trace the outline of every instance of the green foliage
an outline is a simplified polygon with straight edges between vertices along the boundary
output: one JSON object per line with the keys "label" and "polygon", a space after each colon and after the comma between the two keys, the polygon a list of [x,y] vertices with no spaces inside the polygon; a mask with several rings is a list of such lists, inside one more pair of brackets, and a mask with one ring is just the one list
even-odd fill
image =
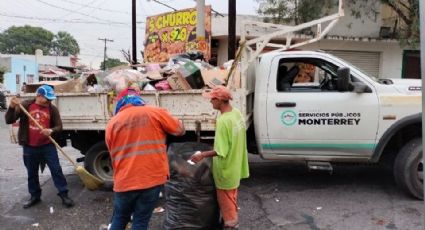
{"label": "green foliage", "polygon": [[52,50],[53,49],[54,54],[57,55],[62,56],[75,55],[79,54],[80,51],[79,46],[77,42],[72,35],[67,32],[61,31],[59,31],[54,37]]}
{"label": "green foliage", "polygon": [[325,15],[329,13],[333,6],[337,5],[338,0],[314,0],[316,1],[308,0],[256,0],[260,5],[258,11],[259,15],[263,16],[265,22],[270,22],[280,24],[298,24],[310,21],[316,19]]}
{"label": "green foliage", "polygon": [[[396,37],[400,41],[400,45],[403,47],[411,48],[415,49],[419,47],[420,40],[419,23],[419,0],[380,0],[381,4],[387,5],[392,11],[396,13],[397,17]],[[380,12],[379,5],[376,5],[376,1],[370,0],[346,0],[347,4],[351,9],[351,14],[357,18],[367,17],[375,21]]]}
{"label": "green foliage", "polygon": [[[105,62],[102,61],[100,67],[102,69],[108,69],[118,66],[122,65],[126,65],[129,64],[125,62],[121,62],[119,59],[113,58],[109,58],[105,60]],[[106,68],[103,67],[105,66]]]}
{"label": "green foliage", "polygon": [[46,29],[39,27],[34,27],[27,25],[18,27],[13,25],[2,33],[0,33],[0,53],[17,54],[23,53],[26,54],[34,54],[36,49],[41,49],[44,54],[57,55],[67,55],[71,54],[76,55],[79,53],[79,47],[77,41],[69,33],[61,31],[56,35]]}
{"label": "green foliage", "polygon": [[40,49],[43,50],[43,53],[49,53],[54,35],[53,33],[40,27],[34,27],[27,25],[21,27],[17,27],[13,26],[9,28],[0,34],[0,52],[4,53],[17,54],[21,53],[30,54],[34,54],[36,49]]}

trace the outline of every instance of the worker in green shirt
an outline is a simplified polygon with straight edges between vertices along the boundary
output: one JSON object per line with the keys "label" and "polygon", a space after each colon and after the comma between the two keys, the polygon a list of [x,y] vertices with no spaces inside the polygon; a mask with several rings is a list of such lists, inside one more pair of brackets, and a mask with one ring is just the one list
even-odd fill
{"label": "worker in green shirt", "polygon": [[198,151],[191,156],[191,160],[196,163],[207,157],[213,157],[212,171],[217,192],[217,198],[225,228],[234,229],[238,228],[238,223],[237,188],[239,187],[241,179],[249,177],[249,171],[247,151],[245,121],[241,112],[237,109],[232,107],[229,101],[233,99],[230,90],[223,86],[219,86],[203,94],[203,96],[210,99],[214,109],[219,110],[221,114],[217,119],[215,134],[214,149],[210,151],[206,151],[202,152]]}

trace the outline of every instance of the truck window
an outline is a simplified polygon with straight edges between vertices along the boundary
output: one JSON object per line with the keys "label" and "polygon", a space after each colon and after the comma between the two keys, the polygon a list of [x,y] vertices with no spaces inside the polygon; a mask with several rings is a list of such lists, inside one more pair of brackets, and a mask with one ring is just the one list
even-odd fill
{"label": "truck window", "polygon": [[298,91],[302,92],[309,91],[307,92],[320,91],[336,91],[337,71],[338,67],[330,63],[320,59],[304,58],[296,58],[294,59],[281,59],[279,63],[277,80],[276,84],[278,92]]}

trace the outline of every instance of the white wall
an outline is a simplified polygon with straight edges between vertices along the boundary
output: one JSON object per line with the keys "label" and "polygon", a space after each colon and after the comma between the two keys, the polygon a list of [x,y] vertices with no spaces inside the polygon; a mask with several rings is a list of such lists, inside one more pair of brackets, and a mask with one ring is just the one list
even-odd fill
{"label": "white wall", "polygon": [[0,54],[0,57],[14,57],[20,59],[28,60],[30,61],[34,61],[39,64],[46,65],[63,66],[68,67],[72,67],[71,62],[71,56],[43,56],[45,55],[40,56],[36,55],[16,54]]}
{"label": "white wall", "polygon": [[[228,18],[226,14],[225,17],[223,17],[218,15],[213,17],[212,18],[212,36],[215,37],[226,36],[227,38],[228,32]],[[257,21],[261,20],[258,16],[246,15],[237,15],[236,24],[236,36],[240,36],[242,29],[243,31],[242,22],[246,20],[251,21]]]}
{"label": "white wall", "polygon": [[302,47],[302,49],[309,50],[316,50],[320,49],[325,50],[342,50],[359,51],[380,52],[381,54],[379,78],[401,78],[402,68],[403,51],[400,47],[398,41],[377,41],[373,42],[351,41],[327,40],[322,40],[322,41],[307,45]]}

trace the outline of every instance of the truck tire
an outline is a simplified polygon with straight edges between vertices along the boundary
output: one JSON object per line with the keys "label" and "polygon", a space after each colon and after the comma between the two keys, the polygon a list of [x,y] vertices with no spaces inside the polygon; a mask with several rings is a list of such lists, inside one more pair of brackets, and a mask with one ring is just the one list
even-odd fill
{"label": "truck tire", "polygon": [[422,138],[416,138],[406,143],[403,147],[402,147],[395,160],[394,169],[394,177],[396,182],[399,187],[411,195],[419,199],[423,200],[423,169],[422,146]]}
{"label": "truck tire", "polygon": [[111,190],[113,186],[113,171],[110,158],[110,154],[104,141],[100,141],[92,146],[86,153],[85,158],[84,165],[87,170],[92,174],[96,176],[105,181],[103,188],[107,190]]}

